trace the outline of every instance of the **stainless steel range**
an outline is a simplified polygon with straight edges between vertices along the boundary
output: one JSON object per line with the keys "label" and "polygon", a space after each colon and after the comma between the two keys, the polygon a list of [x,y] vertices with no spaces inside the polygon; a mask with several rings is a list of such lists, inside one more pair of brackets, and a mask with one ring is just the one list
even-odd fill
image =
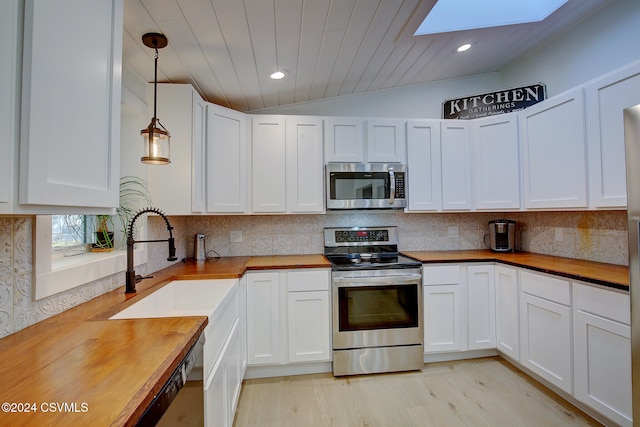
{"label": "stainless steel range", "polygon": [[333,372],[335,376],[414,370],[423,369],[423,327],[422,270],[421,263],[398,253],[398,236],[396,227],[355,227],[351,228],[328,228],[324,229],[325,245],[325,255],[332,264],[333,350]]}

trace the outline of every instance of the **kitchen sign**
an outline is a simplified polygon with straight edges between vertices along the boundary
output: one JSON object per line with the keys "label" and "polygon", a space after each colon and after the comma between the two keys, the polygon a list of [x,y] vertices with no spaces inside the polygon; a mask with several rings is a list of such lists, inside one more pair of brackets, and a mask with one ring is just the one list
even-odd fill
{"label": "kitchen sign", "polygon": [[461,98],[443,101],[443,113],[442,117],[445,119],[471,119],[506,113],[521,110],[537,103],[545,99],[546,95],[546,89],[544,84],[540,83],[532,85]]}

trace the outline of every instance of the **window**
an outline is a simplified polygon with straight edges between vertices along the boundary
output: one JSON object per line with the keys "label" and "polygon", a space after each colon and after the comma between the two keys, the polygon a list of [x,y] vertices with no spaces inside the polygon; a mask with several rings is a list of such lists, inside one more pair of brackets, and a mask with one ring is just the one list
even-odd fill
{"label": "window", "polygon": [[87,240],[87,234],[86,216],[82,215],[52,215],[52,248],[57,251],[79,246],[89,243]]}

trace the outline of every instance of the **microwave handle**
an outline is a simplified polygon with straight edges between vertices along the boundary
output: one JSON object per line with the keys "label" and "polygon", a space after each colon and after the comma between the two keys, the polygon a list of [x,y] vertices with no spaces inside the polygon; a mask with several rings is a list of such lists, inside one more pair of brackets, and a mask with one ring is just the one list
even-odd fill
{"label": "microwave handle", "polygon": [[395,177],[393,168],[389,168],[390,189],[390,193],[389,204],[391,205],[394,203],[395,199]]}

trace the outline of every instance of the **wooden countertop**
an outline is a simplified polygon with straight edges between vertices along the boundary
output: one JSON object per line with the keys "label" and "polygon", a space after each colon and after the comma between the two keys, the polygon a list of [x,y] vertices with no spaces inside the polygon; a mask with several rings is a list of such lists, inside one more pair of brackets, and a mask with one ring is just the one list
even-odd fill
{"label": "wooden countertop", "polygon": [[[93,425],[134,425],[207,325],[207,316],[149,319],[107,320],[112,316],[174,280],[240,278],[249,269],[320,267],[331,267],[322,255],[270,257],[228,257],[198,262],[191,260],[180,262],[153,274],[152,278],[144,280],[136,285],[138,293],[131,295],[124,294],[124,286],[0,340],[0,402],[20,404],[21,413],[0,411],[0,425],[20,426]],[[67,405],[64,411],[51,412],[48,405]],[[23,411],[27,402],[31,412]]]}
{"label": "wooden countertop", "polygon": [[[183,317],[156,319],[106,320],[173,280],[240,278],[248,270],[302,268],[329,268],[330,264],[323,255],[290,255],[292,256],[228,257],[198,262],[187,260],[155,273],[153,278],[137,283],[137,294],[125,295],[123,286],[0,340],[0,403],[33,404],[37,412],[23,413],[0,412],[0,425],[132,425],[138,419],[204,329],[207,323],[207,317]],[[402,252],[425,263],[495,261],[602,284],[628,290],[628,267],[526,253],[502,254],[479,250],[475,251],[450,251]],[[66,405],[67,412],[45,412],[49,405]]]}
{"label": "wooden countertop", "polygon": [[623,290],[629,291],[629,276],[628,267],[624,266],[545,255],[524,252],[508,253],[498,253],[487,250],[462,250],[458,251],[408,251],[402,253],[425,263],[462,262],[496,261],[515,266],[527,268],[542,272],[550,273],[573,279],[585,281]]}

